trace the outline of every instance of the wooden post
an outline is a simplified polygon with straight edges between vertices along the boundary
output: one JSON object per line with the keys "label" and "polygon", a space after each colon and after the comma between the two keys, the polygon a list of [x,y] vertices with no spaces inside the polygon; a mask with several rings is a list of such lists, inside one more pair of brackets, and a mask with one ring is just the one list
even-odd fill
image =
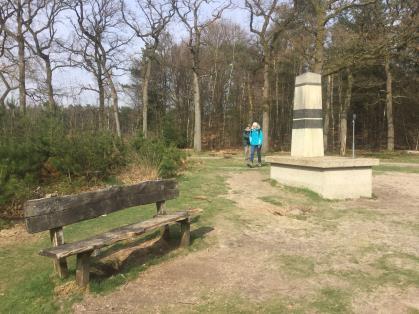
{"label": "wooden post", "polygon": [[[68,276],[68,268],[66,258],[62,258],[60,259],[54,259],[53,262],[54,267],[55,271],[58,275],[60,278],[64,278]],[[64,240],[63,229],[62,227],[57,227],[59,228],[50,229],[50,236],[51,242],[54,247],[64,244]]]}
{"label": "wooden post", "polygon": [[165,205],[165,201],[160,201],[156,203],[157,211],[157,215],[163,215],[167,214]]}
{"label": "wooden post", "polygon": [[181,236],[180,245],[181,247],[185,247],[189,246],[190,242],[190,222],[188,217],[187,219],[180,221],[181,231]]}
{"label": "wooden post", "polygon": [[[157,211],[157,215],[165,215],[167,214],[166,210],[165,201],[161,201],[156,203]],[[169,225],[165,225],[161,230],[162,238],[163,240],[168,241],[170,238],[170,232]]]}
{"label": "wooden post", "polygon": [[90,257],[93,251],[89,251],[77,254],[76,277],[76,282],[79,287],[86,287],[89,283],[90,260]]}

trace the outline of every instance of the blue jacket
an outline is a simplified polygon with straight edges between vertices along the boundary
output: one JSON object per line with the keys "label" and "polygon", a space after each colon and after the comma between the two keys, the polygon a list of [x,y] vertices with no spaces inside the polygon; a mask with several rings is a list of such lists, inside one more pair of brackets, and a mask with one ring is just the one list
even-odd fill
{"label": "blue jacket", "polygon": [[249,138],[250,144],[251,145],[257,146],[262,145],[263,141],[263,133],[261,129],[252,129],[249,134]]}

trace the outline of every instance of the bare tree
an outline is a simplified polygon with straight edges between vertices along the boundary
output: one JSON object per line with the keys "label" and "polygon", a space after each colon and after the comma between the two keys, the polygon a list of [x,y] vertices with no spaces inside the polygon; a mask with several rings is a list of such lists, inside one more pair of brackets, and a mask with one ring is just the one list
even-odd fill
{"label": "bare tree", "polygon": [[79,36],[75,36],[71,44],[67,46],[64,42],[59,42],[60,46],[70,53],[68,58],[70,67],[77,67],[85,70],[93,75],[96,83],[96,87],[90,84],[83,86],[79,92],[80,93],[87,90],[97,93],[99,98],[99,128],[103,129],[105,125],[105,99],[106,79],[103,73],[102,64],[102,57],[96,44],[86,40],[81,40]]}
{"label": "bare tree", "polygon": [[[118,98],[118,93],[115,80],[115,73],[122,62],[123,52],[121,48],[127,44],[130,39],[123,35],[122,29],[123,27],[122,19],[120,15],[120,2],[115,0],[101,0],[103,1],[89,0],[87,1],[79,0],[70,5],[76,16],[76,21],[73,25],[78,38],[86,43],[83,49],[82,55],[93,55],[95,60],[99,61],[100,65],[97,69],[97,77],[100,78],[102,73],[109,85],[111,93],[117,135],[121,138],[121,130],[119,117]],[[86,53],[83,51],[90,51]]]}
{"label": "bare tree", "polygon": [[[245,0],[245,4],[250,13],[250,31],[257,35],[259,41],[262,47],[263,55],[263,76],[264,80],[263,91],[263,111],[262,126],[264,137],[263,151],[266,152],[270,150],[269,126],[270,96],[270,68],[272,61],[273,40],[274,40],[277,34],[268,28],[273,24],[273,16],[278,4],[278,0],[274,0],[265,2],[258,0]],[[256,29],[256,19],[260,19],[262,23],[259,29]]]}
{"label": "bare tree", "polygon": [[200,59],[201,37],[203,30],[216,21],[221,18],[223,11],[230,6],[231,2],[226,3],[222,2],[218,8],[213,11],[211,18],[203,20],[201,16],[202,11],[205,5],[207,5],[212,1],[206,0],[172,0],[172,5],[181,21],[184,25],[189,34],[188,46],[191,53],[193,78],[194,112],[195,116],[194,131],[194,150],[198,152],[202,151],[201,120],[200,77]]}
{"label": "bare tree", "polygon": [[[0,97],[0,106],[5,108],[5,103],[8,96],[11,91],[17,89],[20,84],[16,84],[17,80],[15,73],[17,73],[17,61],[12,50],[16,47],[13,46],[14,40],[8,36],[7,32],[5,31],[4,24],[0,24],[0,77],[2,85],[2,93]],[[5,9],[6,3],[0,3],[3,7],[0,10]],[[8,17],[3,15],[4,11],[2,11],[1,17]]]}
{"label": "bare tree", "polygon": [[[143,116],[143,134],[145,138],[147,138],[148,128],[148,119],[149,97],[148,93],[152,63],[155,57],[155,53],[158,46],[160,37],[170,20],[174,14],[174,10],[170,2],[163,2],[152,0],[136,0],[134,9],[131,12],[126,6],[125,1],[122,1],[122,15],[125,22],[134,32],[136,36],[142,39],[145,44],[143,55],[144,64],[142,88]],[[142,19],[146,21],[144,24],[138,21]],[[139,14],[133,13],[135,12],[139,12]]]}
{"label": "bare tree", "polygon": [[22,112],[26,113],[26,76],[25,78],[26,70],[25,47],[25,32],[24,28],[25,16],[25,11],[29,4],[30,0],[15,0],[17,1],[8,0],[6,1],[2,1],[0,8],[0,25],[2,31],[8,36],[14,39],[17,44],[18,55],[19,91],[19,105]]}
{"label": "bare tree", "polygon": [[2,48],[0,54],[0,76],[2,87],[2,92],[0,96],[0,107],[5,108],[6,104],[6,100],[11,91],[18,89],[19,85],[15,74],[17,71],[17,63],[14,59],[12,55],[8,55],[9,53],[8,51]]}
{"label": "bare tree", "polygon": [[28,44],[28,46],[36,56],[37,56],[43,61],[45,70],[46,78],[45,82],[47,91],[49,108],[52,112],[56,107],[56,103],[54,99],[53,78],[53,71],[60,66],[52,63],[51,55],[57,32],[57,15],[64,9],[64,5],[62,1],[54,0],[49,0],[47,1],[36,1],[35,3],[28,5],[28,19],[23,22],[27,30],[31,35],[32,42]]}
{"label": "bare tree", "polygon": [[327,24],[331,21],[337,18],[342,14],[351,9],[366,6],[374,3],[378,0],[308,0],[310,1],[300,3],[304,3],[301,12],[305,12],[304,18],[314,19],[311,31],[314,35],[314,63],[312,68],[313,72],[322,74],[325,56],[324,50],[327,28]]}

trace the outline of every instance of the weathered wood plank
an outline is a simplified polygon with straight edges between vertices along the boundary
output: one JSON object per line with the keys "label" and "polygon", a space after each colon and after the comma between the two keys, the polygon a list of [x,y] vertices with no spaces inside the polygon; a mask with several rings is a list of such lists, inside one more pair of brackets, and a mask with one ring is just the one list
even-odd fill
{"label": "weathered wood plank", "polygon": [[[54,259],[53,262],[54,268],[56,273],[57,273],[60,278],[64,278],[68,276],[68,269],[67,262],[65,258],[60,258],[62,259]],[[55,228],[50,230],[50,237],[53,247],[57,247],[64,244],[64,238],[63,229],[64,228],[60,227],[59,228]]]}
{"label": "weathered wood plank", "polygon": [[56,258],[62,258],[88,251],[92,251],[103,247],[111,245],[117,242],[129,239],[142,234],[146,232],[166,225],[175,223],[181,220],[184,220],[188,218],[188,213],[186,212],[179,212],[172,214],[157,216],[149,220],[121,227],[109,231],[99,235],[97,235],[87,239],[62,245],[58,247],[54,247],[47,249],[41,250],[39,254],[45,256]]}
{"label": "weathered wood plank", "polygon": [[181,236],[180,245],[181,247],[185,247],[189,246],[190,242],[190,222],[188,217],[187,219],[180,221],[181,231]]}
{"label": "weathered wood plank", "polygon": [[94,192],[88,192],[75,195],[39,199],[26,202],[24,207],[25,211],[25,219],[28,232],[34,233],[71,224],[80,221],[98,217],[102,215],[130,207],[159,202],[175,198],[179,195],[175,180],[158,180],[156,181],[149,181],[130,186],[114,187]]}
{"label": "weathered wood plank", "polygon": [[77,285],[81,287],[85,287],[89,284],[90,272],[90,257],[93,251],[88,251],[81,253],[77,254],[76,271],[76,281]]}

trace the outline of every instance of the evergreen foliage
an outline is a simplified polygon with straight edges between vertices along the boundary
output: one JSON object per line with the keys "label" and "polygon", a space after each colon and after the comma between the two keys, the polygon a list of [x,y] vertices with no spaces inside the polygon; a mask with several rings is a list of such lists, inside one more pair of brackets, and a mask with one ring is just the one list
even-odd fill
{"label": "evergreen foliage", "polygon": [[166,178],[176,176],[185,158],[185,154],[179,150],[170,138],[162,139],[146,140],[141,136],[137,136],[127,144],[109,130],[89,129],[71,129],[67,127],[65,115],[61,113],[52,115],[43,111],[30,120],[23,116],[14,117],[13,127],[8,130],[5,126],[0,132],[0,211],[14,205],[18,207],[25,200],[36,197],[42,197],[44,191],[39,191],[41,187],[58,185],[64,181],[70,186],[100,184],[119,172],[130,163],[137,161],[147,164],[159,170],[159,176]]}

